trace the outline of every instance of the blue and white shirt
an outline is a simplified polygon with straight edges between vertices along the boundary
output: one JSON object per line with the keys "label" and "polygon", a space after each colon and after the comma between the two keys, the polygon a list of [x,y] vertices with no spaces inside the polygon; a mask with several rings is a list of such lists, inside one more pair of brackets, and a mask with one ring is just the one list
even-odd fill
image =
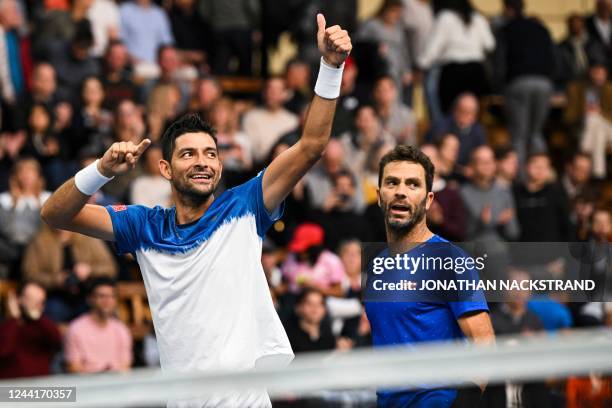
{"label": "blue and white shirt", "polygon": [[107,210],[111,216],[118,253],[134,253],[141,269],[151,310],[163,369],[180,370],[247,370],[269,364],[288,364],[293,357],[292,349],[277,313],[274,308],[261,262],[262,240],[267,229],[282,213],[282,205],[270,215],[264,206],[262,186],[263,170],[258,176],[241,185],[226,191],[214,201],[201,218],[189,224],[177,226],[175,208],[165,209],[160,207],[150,208],[142,206],[108,206]]}

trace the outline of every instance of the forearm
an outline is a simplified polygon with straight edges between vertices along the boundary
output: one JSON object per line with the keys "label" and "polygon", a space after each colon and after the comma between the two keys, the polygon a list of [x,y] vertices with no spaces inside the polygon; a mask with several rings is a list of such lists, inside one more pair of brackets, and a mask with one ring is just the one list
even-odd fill
{"label": "forearm", "polygon": [[315,95],[309,109],[302,136],[300,140],[301,147],[309,159],[318,160],[323,152],[330,138],[332,124],[336,106],[336,99],[326,99]]}
{"label": "forearm", "polygon": [[52,195],[45,203],[41,210],[41,218],[51,226],[55,228],[62,228],[67,226],[83,208],[90,198],[76,188],[74,177],[66,182],[56,191]]}

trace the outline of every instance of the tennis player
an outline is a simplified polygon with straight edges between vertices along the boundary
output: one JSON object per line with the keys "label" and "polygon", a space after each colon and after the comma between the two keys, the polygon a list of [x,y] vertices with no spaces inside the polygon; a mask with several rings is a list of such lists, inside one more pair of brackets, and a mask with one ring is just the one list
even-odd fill
{"label": "tennis player", "polygon": [[[41,217],[52,226],[115,242],[118,252],[134,254],[142,273],[153,317],[162,368],[172,370],[247,370],[273,364],[288,364],[294,356],[289,341],[272,303],[261,262],[262,240],[268,227],[281,216],[283,201],[295,185],[321,156],[328,142],[337,99],[339,95],[344,62],[352,47],[348,33],[337,25],[327,28],[324,15],[318,14],[317,44],[322,56],[314,97],[309,110],[301,139],[250,181],[214,196],[222,171],[214,130],[195,115],[184,116],[168,127],[162,137],[163,158],[159,164],[161,173],[171,184],[174,207],[167,209],[133,205],[105,207],[87,204],[89,197],[110,180],[131,170],[150,143],[147,139],[136,145],[129,142],[114,143],[100,159],[79,172],[52,195],[42,209]],[[174,406],[269,407],[271,403],[266,391],[212,396],[205,400],[169,403]]]}
{"label": "tennis player", "polygon": [[[463,251],[429,230],[426,224],[426,212],[433,200],[432,188],[434,167],[427,156],[414,146],[398,145],[381,159],[379,166],[378,202],[383,212],[385,221],[388,249],[378,256],[391,257],[404,254],[416,258],[424,258],[428,256],[457,257],[467,255]],[[431,301],[423,295],[393,295],[375,299],[368,285],[365,291],[365,309],[370,322],[374,347],[393,345],[401,345],[468,338],[477,343],[489,343],[494,341],[494,334],[488,313],[488,306],[482,293],[471,293],[461,301],[447,301],[432,294]],[[382,390],[377,392],[379,407],[427,407],[476,406],[484,387],[481,383],[480,388],[475,385],[458,393],[457,389],[424,387],[410,390]],[[398,270],[382,273],[377,277],[392,276],[395,271],[402,276],[409,276],[426,279],[429,271],[419,270],[406,272],[401,264]],[[462,273],[463,280],[469,277],[478,278],[473,270]],[[368,301],[382,299],[387,301]]]}

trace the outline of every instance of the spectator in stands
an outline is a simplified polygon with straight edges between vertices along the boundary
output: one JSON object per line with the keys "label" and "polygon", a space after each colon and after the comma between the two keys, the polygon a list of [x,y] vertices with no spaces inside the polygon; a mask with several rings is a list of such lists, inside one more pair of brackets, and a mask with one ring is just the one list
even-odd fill
{"label": "spectator in stands", "polygon": [[25,279],[36,282],[44,287],[49,294],[46,307],[46,313],[54,322],[68,322],[87,310],[86,297],[86,285],[89,279],[103,276],[113,278],[117,276],[117,265],[111,252],[103,241],[95,239],[79,234],[61,230],[54,230],[47,226],[43,226],[41,230],[33,239],[26,248],[22,265],[22,273]]}
{"label": "spectator in stands", "polygon": [[278,77],[268,79],[265,84],[263,94],[264,106],[252,109],[245,114],[243,120],[243,128],[247,135],[252,145],[254,159],[256,163],[261,163],[267,156],[270,152],[271,148],[279,139],[283,134],[297,127],[299,122],[298,116],[290,112],[283,107],[287,97],[287,92],[285,83],[283,79]]}
{"label": "spectator in stands", "polygon": [[411,61],[416,61],[418,56],[423,52],[429,35],[433,27],[434,21],[433,11],[429,0],[402,0],[403,6],[402,20],[403,26],[406,32]]}
{"label": "spectator in stands", "polygon": [[287,286],[283,279],[282,272],[279,266],[279,262],[280,258],[278,249],[270,239],[266,238],[262,244],[262,265],[274,303],[276,309],[280,312],[282,297],[287,292]]}
{"label": "spectator in stands", "polygon": [[[252,69],[253,35],[259,28],[261,12],[259,2],[251,0],[202,0],[199,5],[199,10],[210,26],[213,34],[213,45],[212,72],[217,75],[224,75],[235,74],[250,77]],[[232,58],[237,58],[239,67],[233,71],[230,65]]]}
{"label": "spectator in stands", "polygon": [[[316,210],[324,210],[326,200],[330,197],[330,193],[333,189],[335,177],[342,171],[346,169],[346,163],[345,154],[342,143],[335,139],[330,140],[321,160],[308,172],[304,180],[309,193],[310,203],[311,207]],[[363,200],[360,194],[354,197],[354,207],[357,211],[361,211],[363,207]]]}
{"label": "spectator in stands", "polygon": [[589,39],[597,49],[597,51],[603,52],[606,59],[605,63],[608,68],[611,68],[612,58],[612,31],[611,27],[612,21],[612,16],[610,4],[607,0],[596,0],[596,4],[595,13],[586,19],[586,28]]}
{"label": "spectator in stands", "polygon": [[45,59],[49,58],[49,52],[53,52],[53,48],[69,42],[75,35],[81,25],[85,25],[91,29],[91,24],[87,16],[88,11],[92,5],[92,0],[77,0],[66,3],[67,7],[61,8],[48,8],[46,3],[44,9],[33,15],[35,28],[33,32],[33,49],[36,59]]}
{"label": "spectator in stands", "polygon": [[207,61],[210,54],[210,50],[212,46],[212,36],[209,25],[202,17],[200,13],[196,10],[197,5],[194,0],[176,0],[173,4],[169,12],[169,16],[176,47],[180,54],[181,58],[185,63],[199,66]]}
{"label": "spectator in stands", "polygon": [[461,166],[466,166],[470,159],[472,151],[477,147],[486,144],[486,137],[484,127],[478,122],[479,102],[475,95],[470,93],[462,93],[457,98],[453,107],[452,114],[436,125],[433,130],[433,141],[437,141],[442,136],[449,133],[459,136],[459,154],[456,162]]}
{"label": "spectator in stands", "polygon": [[[39,164],[35,159],[18,159],[11,172],[10,181],[10,189],[0,194],[0,235],[7,239],[8,243],[17,247],[20,254],[22,250],[38,231],[41,225],[40,216],[40,209],[51,193],[44,189],[44,181]],[[13,266],[13,272],[17,272],[18,263]]]}
{"label": "spectator in stands", "polygon": [[461,183],[465,181],[466,176],[469,172],[469,167],[457,165],[460,149],[460,141],[458,136],[453,133],[446,133],[438,138],[436,146],[438,150],[438,164],[436,167],[436,171],[441,178],[450,182]]}
{"label": "spectator in stands", "polygon": [[377,195],[379,172],[379,165],[381,158],[395,146],[395,144],[387,144],[383,142],[379,142],[372,147],[366,160],[366,167],[365,174],[362,180],[365,201],[367,205],[364,212],[364,217],[371,232],[370,237],[370,241],[375,242],[386,242],[386,232],[383,214],[377,200]]}
{"label": "spectator in stands", "polygon": [[396,143],[391,135],[383,129],[382,125],[373,107],[369,105],[362,105],[357,110],[355,117],[353,129],[339,136],[346,156],[345,161],[355,175],[361,179],[364,175],[366,158],[370,150],[376,143],[381,142],[392,144]]}
{"label": "spectator in stands", "polygon": [[297,294],[306,289],[315,289],[326,295],[341,297],[343,292],[341,285],[345,278],[345,272],[341,261],[337,255],[323,247],[324,241],[324,231],[319,225],[312,223],[303,223],[296,228],[288,248],[290,253],[281,268],[284,276],[289,285],[290,293]]}
{"label": "spectator in stands", "polygon": [[357,109],[363,101],[357,90],[357,84],[358,68],[353,58],[350,56],[346,59],[341,83],[340,94],[338,100],[332,128],[332,136],[338,136],[352,129],[355,114]]}
{"label": "spectator in stands", "polygon": [[115,39],[109,43],[104,59],[104,71],[101,79],[104,85],[104,89],[106,94],[106,103],[110,109],[114,110],[123,99],[136,100],[136,88],[131,79],[131,66],[127,49],[124,43]]}
{"label": "spectator in stands", "polygon": [[150,0],[136,0],[124,2],[120,6],[120,37],[127,47],[137,74],[144,77],[150,78],[158,76],[159,70],[155,63],[158,49],[162,45],[174,43],[169,21],[165,11]]}
{"label": "spectator in stands", "polygon": [[92,56],[98,58],[102,57],[106,51],[110,42],[118,40],[120,29],[120,19],[119,8],[115,2],[111,0],[92,0],[91,5],[88,9],[86,15],[91,24],[91,28],[94,39],[94,43],[91,52]]}
{"label": "spectator in stands", "polygon": [[462,186],[461,194],[466,210],[467,217],[466,228],[466,239],[471,240],[476,240],[493,242],[502,240],[513,240],[519,237],[520,230],[516,217],[514,201],[511,190],[495,183],[496,170],[494,154],[491,148],[487,146],[481,146],[474,150],[470,164],[472,175],[469,183]]}
{"label": "spectator in stands", "polygon": [[30,87],[30,79],[32,64],[29,38],[24,35],[23,29],[24,19],[19,5],[16,0],[4,0],[0,5],[0,55],[0,85],[3,102],[13,105]]}
{"label": "spectator in stands", "polygon": [[128,371],[132,364],[132,338],[128,327],[118,319],[114,317],[117,304],[117,289],[114,282],[107,278],[98,278],[92,282],[89,300],[91,311],[74,320],[68,327],[65,340],[65,355],[68,371],[72,373],[93,373],[107,371]]}
{"label": "spectator in stands", "polygon": [[296,320],[287,324],[286,330],[294,353],[317,351],[333,350],[336,346],[336,340],[331,330],[329,322],[325,319],[326,313],[325,296],[320,292],[314,289],[307,289],[302,292],[298,298],[295,310]]}
{"label": "spectator in stands", "polygon": [[93,34],[92,36],[90,25],[81,23],[77,25],[75,33],[69,42],[54,48],[50,56],[50,61],[56,70],[58,79],[59,85],[68,96],[74,101],[78,98],[80,86],[86,77],[91,76],[97,76],[100,72],[98,61],[90,56],[90,51],[93,44]]}
{"label": "spectator in stands", "polygon": [[529,153],[546,151],[547,147],[542,133],[543,127],[548,116],[553,86],[551,81],[555,68],[555,54],[554,45],[547,29],[538,21],[524,15],[523,0],[504,0],[505,13],[511,17],[499,32],[496,60],[496,68],[501,82],[505,84],[505,108],[509,132],[522,169]]}
{"label": "spectator in stands", "polygon": [[357,34],[357,39],[366,39],[369,41],[375,41],[378,45],[384,49],[384,59],[386,63],[386,73],[393,80],[398,96],[399,100],[404,101],[404,90],[412,81],[412,64],[409,51],[407,38],[401,21],[404,7],[402,0],[385,0],[375,16],[363,22]]}
{"label": "spectator in stands", "polygon": [[572,208],[571,219],[577,240],[581,242],[588,240],[590,234],[591,222],[595,207],[595,198],[590,192],[586,192],[575,197],[572,202]]}
{"label": "spectator in stands", "polygon": [[[492,311],[491,318],[496,335],[509,335],[513,334],[532,335],[542,331],[544,328],[538,316],[533,312],[528,309],[528,301],[531,295],[530,291],[524,290],[510,290],[505,293],[506,300],[497,308]],[[530,280],[530,275],[525,271],[515,269],[508,272],[507,280],[519,282]]]}
{"label": "spectator in stands", "polygon": [[162,150],[160,145],[151,145],[143,154],[143,173],[135,178],[132,182],[130,192],[130,202],[133,204],[143,205],[152,208],[156,206],[171,207],[171,187],[167,180],[162,177],[159,168],[159,163],[162,158]]}
{"label": "spectator in stands", "polygon": [[561,183],[564,189],[566,195],[571,202],[579,195],[587,193],[594,193],[594,187],[592,181],[592,161],[590,155],[580,152],[578,152],[573,154],[569,161],[565,164],[565,171],[561,179]]}
{"label": "spectator in stands", "polygon": [[174,86],[180,91],[180,101],[177,107],[177,113],[182,112],[186,110],[191,96],[191,84],[182,78],[179,71],[180,65],[179,55],[177,49],[171,45],[163,45],[158,48],[157,55],[157,61],[160,71],[159,77],[151,80],[145,84],[142,90],[142,100],[143,104],[150,104],[154,94],[159,92],[163,93],[168,86]]}
{"label": "spectator in stands", "polygon": [[562,294],[552,292],[547,294],[533,296],[528,303],[528,309],[537,315],[546,331],[550,333],[558,331],[571,329],[573,325],[573,321],[571,313],[568,307],[556,299],[562,297]]}
{"label": "spectator in stands", "polygon": [[608,70],[601,57],[593,57],[590,62],[588,79],[572,82],[567,88],[567,103],[564,115],[565,123],[578,129],[581,134],[580,143],[582,150],[591,154],[593,165],[593,175],[598,178],[605,178],[607,172],[606,165],[606,146],[612,146],[612,84],[608,79]]}
{"label": "spectator in stands", "polygon": [[[330,250],[335,251],[342,239],[353,238],[357,238],[363,241],[367,241],[369,237],[369,231],[366,224],[362,222],[361,213],[363,209],[362,200],[357,200],[356,196],[361,194],[355,177],[349,170],[343,170],[335,175],[333,186],[323,204],[321,211],[313,215],[315,221],[321,225],[326,232],[325,237],[325,246]],[[361,204],[360,208],[355,207]]]}
{"label": "spectator in stands", "polygon": [[43,315],[46,294],[44,288],[35,283],[29,282],[22,285],[18,290],[18,298],[13,294],[9,294],[8,303],[8,318],[0,322],[0,379],[41,376],[49,375],[51,362],[56,353],[61,350],[62,342],[61,335],[54,323]]}
{"label": "spectator in stands", "polygon": [[217,131],[217,144],[224,171],[224,177],[230,176],[228,172],[235,173],[244,173],[250,171],[252,167],[252,150],[249,139],[245,133],[240,130],[238,116],[234,106],[234,102],[227,98],[221,98],[213,104],[210,111],[209,120]]}
{"label": "spectator in stands", "polygon": [[583,16],[576,14],[571,14],[567,19],[567,36],[558,46],[559,60],[558,75],[558,79],[563,86],[568,82],[583,78],[587,74],[588,68],[589,37],[585,25],[585,20]]}
{"label": "spectator in stands", "polygon": [[75,111],[73,123],[74,135],[70,144],[71,156],[75,158],[79,151],[85,148],[94,151],[98,151],[101,155],[106,147],[110,142],[113,124],[113,117],[112,112],[106,109],[104,105],[105,97],[105,90],[103,84],[97,77],[89,76],[84,81],[81,88],[81,103],[75,106]]}
{"label": "spectator in stands", "polygon": [[435,169],[432,190],[434,194],[434,199],[427,213],[427,224],[431,231],[453,242],[459,242],[465,240],[465,211],[462,198],[456,183],[448,182],[438,174],[438,170],[440,163],[440,155],[438,149],[432,145],[424,145],[420,148],[430,159]]}
{"label": "spectator in stands", "polygon": [[18,102],[15,114],[16,115],[15,122],[16,120],[15,128],[22,129],[27,126],[27,115],[35,103],[41,103],[45,105],[50,112],[55,112],[58,105],[66,100],[57,89],[56,76],[56,72],[52,65],[46,62],[41,62],[36,64],[33,70],[32,81],[32,88],[30,92],[24,93]]}
{"label": "spectator in stands", "polygon": [[494,49],[495,43],[489,24],[485,18],[474,9],[468,0],[435,0],[433,4],[435,20],[430,36],[423,51],[418,58],[418,66],[425,71],[438,63],[441,67],[440,77],[438,87],[440,106],[444,114],[448,114],[451,110],[453,103],[460,94],[467,91],[479,97],[487,93],[490,88],[484,66],[486,54]]}
{"label": "spectator in stands", "polygon": [[612,231],[612,218],[610,212],[604,209],[600,208],[595,210],[592,217],[591,238],[594,242],[605,243],[610,242]]}
{"label": "spectator in stands", "polygon": [[[145,126],[142,111],[131,100],[123,100],[117,107],[115,114],[114,140],[124,142],[130,141],[134,143],[139,143],[144,138],[145,132]],[[130,184],[139,174],[139,166],[136,170],[115,178],[104,186],[103,192],[123,202],[127,201]]]}
{"label": "spectator in stands", "polygon": [[304,61],[297,59],[292,59],[287,64],[285,70],[285,81],[287,88],[287,99],[284,105],[286,109],[296,114],[300,114],[303,106],[309,103],[312,98],[311,91],[311,75],[310,66]]}
{"label": "spectator in stands", "polygon": [[383,124],[383,128],[393,136],[398,143],[409,144],[414,144],[416,141],[416,121],[412,110],[399,99],[398,90],[397,86],[392,78],[387,75],[378,79],[375,83],[373,91],[373,97],[376,111]]}
{"label": "spectator in stands", "polygon": [[519,240],[525,242],[567,242],[575,240],[571,227],[568,201],[561,187],[556,183],[552,183],[552,170],[549,155],[542,153],[530,155],[526,164],[526,181],[514,187],[514,194],[517,216],[521,232]]}
{"label": "spectator in stands", "polygon": [[209,112],[212,106],[217,100],[223,96],[223,91],[220,84],[216,78],[209,76],[200,79],[195,87],[195,91],[189,108],[191,112],[196,112],[200,114],[202,118],[209,118]]}
{"label": "spectator in stands", "polygon": [[503,147],[495,150],[495,155],[497,171],[497,177],[496,182],[500,185],[507,188],[511,188],[516,181],[518,174],[518,158],[516,152],[510,147]]}

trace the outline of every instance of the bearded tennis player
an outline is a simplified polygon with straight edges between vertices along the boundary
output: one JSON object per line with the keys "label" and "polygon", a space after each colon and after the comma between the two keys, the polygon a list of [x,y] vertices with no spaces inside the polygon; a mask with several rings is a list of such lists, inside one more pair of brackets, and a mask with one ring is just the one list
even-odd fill
{"label": "bearded tennis player", "polygon": [[[289,341],[272,303],[261,262],[262,240],[268,227],[281,216],[283,201],[302,177],[320,158],[328,142],[345,60],[352,48],[349,34],[339,26],[326,27],[325,16],[318,14],[317,42],[322,56],[314,97],[309,109],[301,139],[252,179],[218,196],[214,195],[223,171],[214,130],[195,115],[184,116],[168,127],[162,137],[163,158],[159,164],[160,172],[171,184],[174,207],[114,206],[105,207],[87,204],[89,197],[110,180],[131,170],[150,143],[147,139],[137,145],[127,142],[115,143],[96,162],[80,171],[53,194],[41,210],[42,218],[53,227],[73,231],[114,242],[119,253],[133,253],[142,273],[153,317],[162,368],[170,370],[248,370],[273,364],[287,364],[294,358]],[[170,406],[271,407],[271,402],[265,390],[213,396],[198,400],[169,402]]]}
{"label": "bearded tennis player", "polygon": [[[463,294],[468,296],[445,297],[437,293],[404,294],[375,294],[369,279],[365,291],[365,309],[370,322],[374,347],[397,345],[411,345],[423,342],[457,340],[467,338],[477,343],[490,343],[494,341],[494,335],[488,312],[488,307],[482,292],[472,292]],[[387,248],[378,256],[392,258],[400,254],[419,259],[439,257],[443,259],[468,256],[461,249],[429,230],[426,223],[426,212],[432,203],[434,196],[432,190],[434,167],[429,158],[415,146],[398,145],[381,159],[379,166],[378,202],[383,212],[387,238]],[[477,407],[484,385],[475,385],[459,390],[451,388],[436,388],[425,385],[415,389],[382,390],[378,392],[378,407]],[[395,276],[411,277],[417,288],[422,280],[435,278],[440,271],[420,269],[408,270],[402,264],[377,275],[377,279],[388,279]],[[461,272],[461,279],[478,279],[473,270],[450,271],[440,278],[452,280],[455,273]]]}

